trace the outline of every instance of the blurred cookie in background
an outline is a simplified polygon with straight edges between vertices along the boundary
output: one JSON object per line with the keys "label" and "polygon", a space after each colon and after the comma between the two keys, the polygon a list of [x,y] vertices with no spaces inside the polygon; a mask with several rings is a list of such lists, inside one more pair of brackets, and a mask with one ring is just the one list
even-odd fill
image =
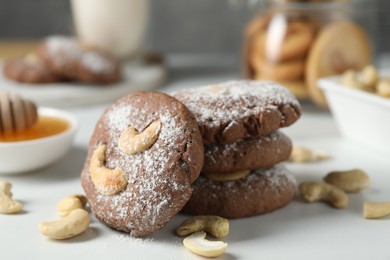
{"label": "blurred cookie in background", "polygon": [[101,85],[106,85],[118,82],[122,79],[122,66],[118,59],[114,57],[111,53],[94,46],[88,46],[80,43],[76,38],[65,36],[50,36],[43,40],[33,52],[23,56],[11,57],[4,62],[3,70],[6,77],[17,82],[37,84],[69,81],[74,82]]}
{"label": "blurred cookie in background", "polygon": [[49,83],[58,82],[62,80],[60,76],[52,72],[40,56],[35,53],[30,53],[24,56],[9,58],[4,62],[4,73],[6,77],[12,80],[23,83]]}
{"label": "blurred cookie in background", "polygon": [[86,83],[105,84],[113,83],[119,81],[121,77],[121,71],[119,61],[116,59],[108,52],[94,46],[88,46],[80,44],[75,38],[63,36],[53,36],[46,38],[38,48],[39,53],[46,63],[49,68],[56,74],[73,81]]}

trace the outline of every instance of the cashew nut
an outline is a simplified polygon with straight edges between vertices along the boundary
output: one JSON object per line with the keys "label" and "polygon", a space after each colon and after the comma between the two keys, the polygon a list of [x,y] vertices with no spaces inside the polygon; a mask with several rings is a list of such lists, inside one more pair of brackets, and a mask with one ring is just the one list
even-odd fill
{"label": "cashew nut", "polygon": [[86,200],[85,196],[78,194],[74,194],[76,195],[71,195],[67,197],[66,197],[59,202],[56,207],[59,217],[62,218],[67,217],[70,213],[72,211],[77,208],[82,209],[84,208],[86,204]]}
{"label": "cashew nut", "polygon": [[363,171],[359,169],[352,169],[354,170],[344,171],[335,171],[328,174],[324,177],[324,181],[335,186],[336,186],[341,189],[348,193],[353,192],[359,192],[369,186],[370,182],[369,176]]}
{"label": "cashew nut", "polygon": [[323,183],[317,182],[306,182],[300,184],[299,188],[299,192],[302,198],[307,202],[313,202],[322,201],[326,202],[332,206],[339,209],[346,208],[348,205],[348,197],[346,193],[342,190],[337,187],[330,184]]}
{"label": "cashew nut", "polygon": [[364,203],[363,210],[363,214],[364,218],[368,219],[372,219],[386,217],[384,216],[390,215],[390,201],[382,202],[373,202],[365,201]]}
{"label": "cashew nut", "polygon": [[0,192],[2,191],[6,196],[11,197],[13,196],[12,191],[11,193],[12,185],[10,182],[0,180]]}
{"label": "cashew nut", "polygon": [[27,54],[26,55],[23,60],[26,64],[32,66],[36,65],[39,61],[39,58],[37,54],[32,52]]}
{"label": "cashew nut", "polygon": [[367,91],[374,92],[383,97],[390,98],[390,79],[385,78],[381,78],[376,68],[371,65],[367,65],[361,72],[359,76],[355,71],[351,70],[345,71],[341,79],[341,83],[347,86]]}
{"label": "cashew nut", "polygon": [[104,166],[105,160],[106,145],[99,145],[93,153],[90,163],[90,173],[91,179],[95,187],[99,193],[106,195],[112,195],[116,194],[126,187],[127,183],[127,177],[124,172],[121,168],[109,169]]}
{"label": "cashew nut", "polygon": [[345,86],[362,90],[366,90],[366,86],[361,82],[358,79],[357,74],[355,71],[351,70],[347,70],[342,76],[341,80],[341,84],[345,85]]}
{"label": "cashew nut", "polygon": [[190,251],[201,256],[210,257],[214,257],[221,256],[226,251],[227,247],[227,243],[220,241],[212,241],[205,239],[207,233],[203,232],[197,232],[185,238],[183,241],[184,246]]}
{"label": "cashew nut", "polygon": [[68,216],[59,220],[51,222],[41,222],[39,226],[40,231],[42,235],[46,236],[53,239],[67,239],[75,236],[80,234],[85,231],[88,227],[90,223],[90,218],[88,212],[82,209],[75,209],[70,212]]}
{"label": "cashew nut", "polygon": [[346,86],[362,90],[371,92],[375,91],[377,85],[379,80],[379,75],[377,70],[374,66],[370,65],[368,65],[362,70],[360,74],[357,74],[357,72],[353,70],[349,70],[345,72],[344,73],[341,80],[341,83]]}
{"label": "cashew nut", "polygon": [[124,130],[121,134],[119,138],[118,144],[118,148],[122,151],[127,154],[134,154],[145,151],[151,147],[155,143],[158,138],[159,133],[161,128],[161,120],[156,120],[149,125],[143,132],[139,133],[134,127],[130,126]]}
{"label": "cashew nut", "polygon": [[377,85],[377,94],[383,97],[390,98],[390,79],[381,79]]}
{"label": "cashew nut", "polygon": [[23,204],[19,202],[12,199],[12,191],[11,193],[12,184],[8,182],[4,181],[0,181],[0,214],[12,214],[17,213],[21,211],[23,207]]}
{"label": "cashew nut", "polygon": [[225,92],[227,90],[219,85],[213,85],[209,87],[209,91],[212,93],[221,94]]}
{"label": "cashew nut", "polygon": [[186,236],[199,231],[204,231],[212,235],[217,238],[221,238],[226,236],[229,232],[229,221],[225,218],[217,216],[209,215],[201,215],[199,216],[195,216],[191,218],[184,220],[175,231],[178,236]]}
{"label": "cashew nut", "polygon": [[377,70],[374,66],[370,65],[367,65],[362,71],[360,79],[362,84],[364,85],[366,90],[373,91],[375,90],[377,84],[379,79],[379,75]]}
{"label": "cashew nut", "polygon": [[314,161],[326,160],[330,158],[330,156],[328,153],[321,151],[312,150],[301,146],[298,146],[294,145],[292,151],[288,160],[291,162],[297,163],[316,162]]}
{"label": "cashew nut", "polygon": [[244,171],[240,171],[225,173],[203,173],[203,175],[212,180],[221,182],[228,181],[232,181],[244,178],[248,176],[250,172],[250,170],[242,170]]}

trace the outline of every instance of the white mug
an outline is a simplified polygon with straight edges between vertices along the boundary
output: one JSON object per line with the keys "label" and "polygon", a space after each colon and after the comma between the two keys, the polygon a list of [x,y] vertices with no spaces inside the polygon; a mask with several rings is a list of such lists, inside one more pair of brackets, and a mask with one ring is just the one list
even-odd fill
{"label": "white mug", "polygon": [[121,59],[127,59],[136,55],[139,51],[142,44],[148,22],[149,12],[149,0],[72,0],[72,8],[74,24],[78,38],[82,43],[95,45],[111,52],[117,57]]}

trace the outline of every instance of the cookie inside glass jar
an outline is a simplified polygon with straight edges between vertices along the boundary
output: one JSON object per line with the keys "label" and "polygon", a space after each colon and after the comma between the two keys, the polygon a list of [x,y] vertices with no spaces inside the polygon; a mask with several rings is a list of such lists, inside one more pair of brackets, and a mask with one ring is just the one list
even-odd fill
{"label": "cookie inside glass jar", "polygon": [[[363,9],[355,4],[348,1],[308,1],[271,0],[264,11],[250,21],[245,29],[244,54],[244,72],[246,77],[253,79],[259,79],[274,80],[288,87],[295,96],[301,99],[310,99],[319,106],[327,107],[326,101],[322,93],[317,86],[316,81],[321,77],[340,74],[349,69],[360,69],[372,61],[372,51],[369,33],[373,31],[369,26],[362,27],[356,20],[357,16],[354,11],[358,8]],[[362,12],[367,16],[371,14]]]}

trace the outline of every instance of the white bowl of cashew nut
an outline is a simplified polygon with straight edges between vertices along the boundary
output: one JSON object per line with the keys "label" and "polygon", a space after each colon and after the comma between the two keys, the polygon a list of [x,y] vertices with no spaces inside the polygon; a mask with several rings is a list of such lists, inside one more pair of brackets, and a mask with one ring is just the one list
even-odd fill
{"label": "white bowl of cashew nut", "polygon": [[320,79],[318,82],[319,87],[323,90],[328,102],[329,107],[336,122],[343,136],[349,139],[363,143],[380,150],[390,155],[390,70],[383,70],[379,73],[375,67],[371,66],[367,66],[362,71],[347,71],[342,75]]}
{"label": "white bowl of cashew nut", "polygon": [[[15,134],[14,133],[8,134],[0,133],[0,174],[11,174],[28,172],[42,168],[55,162],[64,156],[68,152],[71,147],[78,124],[76,118],[68,112],[61,110],[50,108],[38,108],[38,119],[37,128],[26,132]],[[40,136],[42,130],[44,136]],[[38,137],[32,135],[38,134]],[[16,138],[14,141],[12,138]]]}

